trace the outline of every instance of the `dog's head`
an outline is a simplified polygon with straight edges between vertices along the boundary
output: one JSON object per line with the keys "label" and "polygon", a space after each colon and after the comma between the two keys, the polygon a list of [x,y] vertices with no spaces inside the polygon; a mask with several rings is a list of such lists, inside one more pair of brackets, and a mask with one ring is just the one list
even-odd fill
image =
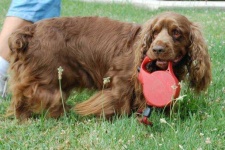
{"label": "dog's head", "polygon": [[[175,13],[171,12],[167,12],[159,15],[145,23],[142,28],[140,35],[140,44],[137,51],[139,52],[137,63],[141,63],[140,62],[146,54],[150,58],[155,62],[155,66],[161,69],[166,69],[168,65],[168,61],[172,61],[175,69],[175,71],[179,72],[179,70],[176,66],[184,69],[184,66],[186,66],[187,73],[183,74],[183,76],[189,73],[189,77],[190,85],[198,92],[206,89],[209,84],[211,80],[211,74],[210,59],[208,53],[207,46],[205,42],[201,32],[199,26],[192,22],[188,20],[185,16]],[[181,72],[185,71],[180,71]]]}

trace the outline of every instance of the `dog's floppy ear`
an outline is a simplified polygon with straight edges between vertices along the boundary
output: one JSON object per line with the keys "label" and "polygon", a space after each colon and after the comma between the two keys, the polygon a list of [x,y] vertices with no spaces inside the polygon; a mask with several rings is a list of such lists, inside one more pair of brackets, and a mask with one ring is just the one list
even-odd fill
{"label": "dog's floppy ear", "polygon": [[141,30],[138,35],[138,41],[135,46],[135,58],[134,73],[133,77],[135,84],[135,89],[136,97],[139,97],[140,102],[142,102],[142,88],[140,83],[137,78],[138,74],[138,68],[140,67],[141,63],[147,52],[152,42],[152,24],[153,20],[148,20],[143,26],[142,24]]}
{"label": "dog's floppy ear", "polygon": [[211,75],[211,70],[210,55],[209,57],[207,46],[205,41],[200,30],[200,28],[198,24],[192,23],[190,29],[191,27],[190,37],[191,43],[191,47],[190,45],[188,55],[191,57],[189,66],[188,64],[189,78],[191,87],[193,87],[196,92],[199,92],[206,89],[210,83],[211,81],[212,76]]}
{"label": "dog's floppy ear", "polygon": [[148,21],[141,27],[141,31],[138,36],[139,36],[139,40],[137,46],[136,44],[135,55],[135,64],[139,66],[142,61],[152,42],[152,24],[153,20],[150,20]]}
{"label": "dog's floppy ear", "polygon": [[145,55],[150,46],[152,42],[152,26],[153,26],[152,24],[153,20],[150,20],[148,21],[144,24],[142,28],[141,35],[140,43],[141,45],[140,50],[142,55]]}

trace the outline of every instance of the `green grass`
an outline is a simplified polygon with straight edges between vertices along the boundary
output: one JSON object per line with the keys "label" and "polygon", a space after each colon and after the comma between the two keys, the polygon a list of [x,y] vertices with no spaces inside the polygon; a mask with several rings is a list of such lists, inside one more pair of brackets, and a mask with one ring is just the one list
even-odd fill
{"label": "green grass", "polygon": [[[4,114],[10,102],[10,97],[1,103],[0,112],[0,149],[93,149],[144,149],[157,149],[164,150],[173,149],[198,150],[225,149],[225,70],[225,53],[224,49],[225,45],[225,14],[224,10],[216,9],[195,9],[191,8],[183,9],[167,9],[149,10],[129,5],[90,3],[86,3],[73,0],[62,0],[62,16],[106,16],[115,19],[131,22],[142,23],[156,14],[166,11],[174,11],[185,15],[193,21],[199,22],[203,27],[204,34],[208,44],[213,66],[213,81],[208,91],[200,95],[195,95],[184,86],[181,95],[186,95],[183,100],[177,101],[177,105],[171,115],[165,115],[162,111],[156,110],[152,114],[151,119],[154,123],[154,127],[146,127],[138,123],[134,115],[130,117],[125,116],[120,118],[115,117],[112,122],[107,121],[93,117],[81,117],[73,112],[69,112],[67,117],[64,116],[58,119],[46,119],[44,114],[35,118],[30,119],[27,123],[21,124],[14,118],[5,118]],[[87,99],[93,92],[85,91],[81,93],[74,93],[69,100],[72,103]],[[1,28],[9,4],[9,0],[0,0],[0,26]],[[166,123],[160,123],[161,118],[165,118]]]}

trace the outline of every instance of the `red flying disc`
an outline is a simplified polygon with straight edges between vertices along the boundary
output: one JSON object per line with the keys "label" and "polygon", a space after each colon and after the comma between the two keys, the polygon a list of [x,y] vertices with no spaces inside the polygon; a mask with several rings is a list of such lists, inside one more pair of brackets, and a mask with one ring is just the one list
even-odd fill
{"label": "red flying disc", "polygon": [[150,73],[146,70],[146,64],[152,61],[147,57],[146,56],[141,65],[141,66],[138,78],[141,83],[143,86],[143,93],[145,97],[146,101],[146,102],[149,106],[158,107],[164,107],[170,105],[173,100],[179,96],[180,91],[180,87],[179,82],[175,75],[174,75],[172,66],[172,62],[169,62],[168,64],[168,68],[167,70],[163,70],[157,71]]}

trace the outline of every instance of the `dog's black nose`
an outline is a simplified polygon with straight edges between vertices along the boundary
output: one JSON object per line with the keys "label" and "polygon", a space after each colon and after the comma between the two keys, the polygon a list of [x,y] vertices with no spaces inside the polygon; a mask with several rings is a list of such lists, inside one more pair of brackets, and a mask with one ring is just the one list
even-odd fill
{"label": "dog's black nose", "polygon": [[153,46],[153,52],[158,54],[161,53],[165,51],[165,48],[162,46]]}

